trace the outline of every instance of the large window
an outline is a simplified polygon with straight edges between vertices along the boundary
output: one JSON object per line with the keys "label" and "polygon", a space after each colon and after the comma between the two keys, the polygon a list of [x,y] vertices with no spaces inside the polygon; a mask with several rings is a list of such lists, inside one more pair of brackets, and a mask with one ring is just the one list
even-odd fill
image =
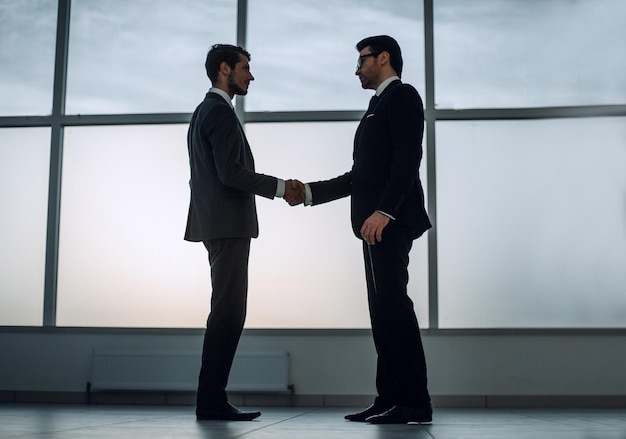
{"label": "large window", "polygon": [[107,0],[73,0],[71,8],[67,110],[71,114],[88,114],[189,112],[189,107],[200,100],[208,87],[203,65],[209,43],[217,41],[234,42],[236,38],[236,2],[231,0],[188,0],[175,2],[167,0],[135,0],[129,1]]}
{"label": "large window", "polygon": [[182,125],[157,126],[73,127],[66,129],[65,141],[60,240],[57,323],[62,326],[80,326],[203,327],[208,307],[208,272],[205,251],[182,240],[186,223],[189,175],[185,139],[187,126]]}
{"label": "large window", "polygon": [[1,213],[0,222],[0,325],[42,325],[44,280],[47,206],[50,132],[49,128],[0,128],[0,209]]}
{"label": "large window", "polygon": [[[185,140],[186,125],[165,126],[74,127],[66,129],[64,161],[57,323],[62,326],[202,327],[209,311],[210,281],[206,252],[202,244],[183,242],[188,200],[188,170]],[[369,326],[361,247],[351,230],[348,199],[312,208],[290,207],[281,199],[270,200],[259,198],[257,202],[261,233],[252,243],[247,327],[332,328],[364,328]],[[352,137],[356,122],[319,124],[250,124],[247,135],[255,148],[255,162],[259,172],[307,181],[330,178],[350,169]],[[412,253],[411,291],[420,311],[422,324],[427,324],[426,240],[416,245]]]}
{"label": "large window", "polygon": [[252,71],[256,79],[246,100],[246,111],[355,110],[365,109],[371,93],[364,93],[355,74],[358,52],[354,49],[357,42],[369,35],[390,34],[397,39],[402,49],[404,62],[403,79],[422,91],[424,82],[423,56],[424,52],[423,23],[423,7],[420,1],[348,0],[321,2],[317,0],[265,0],[249,2],[248,17],[248,48],[252,55]]}
{"label": "large window", "polygon": [[626,4],[620,0],[585,1],[553,0],[549,1],[501,0],[482,0],[472,3],[470,8],[465,0],[434,1],[436,93],[435,104],[439,108],[540,107],[579,105],[625,104],[626,97],[626,58],[624,44],[626,40]]}
{"label": "large window", "polygon": [[52,105],[52,87],[53,83],[57,4],[56,0],[27,1],[11,0],[1,0],[0,8],[0,116],[33,115],[47,115],[51,113]]}
{"label": "large window", "polygon": [[[260,224],[260,238],[253,240],[251,253],[248,327],[347,328],[369,328],[369,319],[361,243],[354,235],[351,227],[349,202],[347,198],[313,207],[290,207],[283,201],[258,198],[257,204]],[[285,178],[297,178],[305,182],[324,180],[343,174],[351,168],[353,137],[357,122],[333,122],[329,123],[285,123],[249,124],[247,129],[249,141],[254,145],[256,166],[259,171]],[[421,325],[428,326],[428,290],[426,238],[415,242],[411,255],[409,290]]]}
{"label": "large window", "polygon": [[622,326],[626,320],[626,145],[626,118],[591,118],[580,120],[499,121],[473,122],[442,122],[437,125],[438,153],[437,165],[439,252],[439,293],[440,327],[611,327]]}
{"label": "large window", "polygon": [[[237,108],[254,152],[258,172],[306,181],[334,178],[351,167],[353,134],[373,90],[363,90],[355,75],[356,43],[369,35],[390,34],[400,42],[404,59],[403,80],[414,85],[424,99],[427,134],[421,171],[434,228],[415,242],[411,254],[409,290],[422,328],[626,328],[626,209],[626,3],[619,0],[475,0],[470,8],[461,0],[334,0],[186,0],[182,1],[0,0],[0,325],[128,327],[203,327],[210,307],[209,263],[203,245],[183,241],[189,197],[186,140],[187,121],[210,86],[203,65],[211,43],[242,44],[252,54],[251,67],[255,80]],[[247,328],[368,328],[369,324],[360,241],[352,235],[347,198],[321,206],[291,208],[283,201],[257,197],[260,232],[251,249]]]}

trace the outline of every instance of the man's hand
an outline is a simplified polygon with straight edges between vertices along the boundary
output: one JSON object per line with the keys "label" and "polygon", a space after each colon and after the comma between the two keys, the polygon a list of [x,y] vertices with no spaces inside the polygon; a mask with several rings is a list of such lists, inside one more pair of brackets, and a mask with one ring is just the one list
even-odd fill
{"label": "man's hand", "polygon": [[306,194],[306,190],[304,184],[298,180],[294,180],[290,179],[285,182],[285,193],[283,197],[290,206],[301,204],[305,201]]}
{"label": "man's hand", "polygon": [[375,211],[370,217],[366,219],[360,231],[363,238],[369,245],[373,245],[377,242],[381,242],[383,229],[387,226],[390,221],[389,217],[377,211]]}

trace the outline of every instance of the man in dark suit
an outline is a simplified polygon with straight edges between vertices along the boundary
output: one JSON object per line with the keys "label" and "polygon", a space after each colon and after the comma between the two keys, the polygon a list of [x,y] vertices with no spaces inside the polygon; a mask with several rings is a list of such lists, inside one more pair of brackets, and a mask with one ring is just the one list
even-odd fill
{"label": "man in dark suit", "polygon": [[412,302],[407,293],[409,254],[413,241],[431,227],[424,204],[424,195],[419,176],[424,122],[423,106],[419,94],[411,85],[402,83],[400,79],[403,64],[400,47],[394,39],[388,36],[374,36],[363,40],[355,46],[359,52],[356,72],[364,89],[374,89],[376,93],[355,134],[352,170],[342,176],[306,185],[307,204],[320,204],[351,195],[351,220],[355,235],[362,240],[372,332],[378,356],[376,383],[378,395],[373,405],[363,411],[345,416],[347,420],[380,424],[385,423],[432,422],[432,411],[427,384],[426,365],[419,328]]}
{"label": "man in dark suit", "polygon": [[244,324],[246,312],[250,239],[258,237],[258,227],[255,194],[268,198],[283,197],[291,204],[302,202],[297,184],[255,172],[253,156],[243,130],[234,111],[231,101],[235,95],[246,95],[250,82],[255,79],[250,72],[250,54],[240,47],[220,44],[212,46],[207,56],[205,66],[213,86],[193,114],[188,131],[188,147],[191,176],[190,182],[191,196],[185,240],[203,243],[207,249],[211,270],[212,293],[210,314],[207,321],[198,386],[196,415],[198,420],[251,420],[259,416],[261,412],[244,412],[229,404],[225,390],[234,356]]}

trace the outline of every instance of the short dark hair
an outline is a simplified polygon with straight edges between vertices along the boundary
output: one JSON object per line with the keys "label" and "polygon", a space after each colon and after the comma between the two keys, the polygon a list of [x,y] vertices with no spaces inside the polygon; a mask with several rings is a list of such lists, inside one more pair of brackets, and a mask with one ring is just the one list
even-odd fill
{"label": "short dark hair", "polygon": [[403,63],[400,46],[394,38],[386,35],[380,35],[378,36],[373,36],[365,38],[356,44],[356,48],[359,52],[368,46],[371,48],[372,52],[378,54],[384,51],[388,52],[390,56],[390,62],[392,67],[401,78]]}
{"label": "short dark hair", "polygon": [[214,83],[217,81],[221,62],[226,62],[233,70],[236,64],[240,61],[239,55],[242,54],[250,61],[251,57],[249,53],[241,47],[227,44],[214,44],[208,52],[205,63],[205,69],[210,80]]}

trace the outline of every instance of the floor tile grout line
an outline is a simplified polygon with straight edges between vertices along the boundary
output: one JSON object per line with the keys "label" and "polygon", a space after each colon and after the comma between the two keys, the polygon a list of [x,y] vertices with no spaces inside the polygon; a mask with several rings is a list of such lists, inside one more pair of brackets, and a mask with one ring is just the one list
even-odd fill
{"label": "floor tile grout line", "polygon": [[320,408],[312,408],[307,411],[303,412],[297,414],[284,419],[282,419],[254,429],[249,431],[244,432],[239,435],[231,437],[233,439],[240,438],[252,433],[265,429],[265,428],[274,426],[297,418],[312,413],[312,412],[320,410]]}
{"label": "floor tile grout line", "polygon": [[28,439],[40,437],[52,434],[66,433],[86,429],[103,428],[109,426],[117,426],[125,424],[131,424],[131,423],[148,421],[158,419],[165,419],[170,417],[162,415],[157,416],[152,416],[139,419],[136,418],[131,420],[112,422],[102,422],[94,424],[87,424],[68,428],[52,429],[46,432],[28,433],[24,435],[12,436],[6,439]]}
{"label": "floor tile grout line", "polygon": [[[525,415],[523,416],[532,419],[537,420],[567,427],[571,427],[574,425],[570,422],[567,422],[563,420],[558,419],[551,419],[537,415]],[[598,426],[605,426],[609,427],[612,425],[594,420],[588,420],[578,419],[578,422],[583,422],[591,426],[597,425]],[[582,424],[579,426],[582,427]]]}

